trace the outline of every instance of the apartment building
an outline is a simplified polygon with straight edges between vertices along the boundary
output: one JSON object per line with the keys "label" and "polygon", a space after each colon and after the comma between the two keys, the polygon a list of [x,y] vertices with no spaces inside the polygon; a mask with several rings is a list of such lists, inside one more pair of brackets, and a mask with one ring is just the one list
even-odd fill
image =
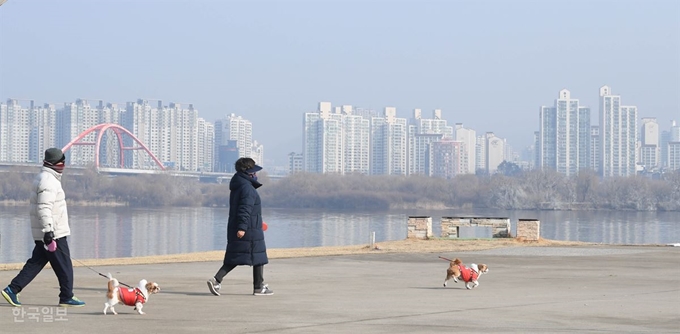
{"label": "apartment building", "polygon": [[371,118],[371,130],[370,134],[371,148],[371,153],[370,166],[372,175],[407,175],[407,161],[408,157],[407,144],[408,132],[407,128],[408,124],[406,119],[397,117],[395,107],[385,107],[383,117],[375,117]]}
{"label": "apartment building", "polygon": [[575,175],[582,169],[590,168],[591,149],[590,144],[591,135],[590,120],[590,108],[580,106],[579,99],[573,99],[569,90],[562,88],[552,107],[544,106],[540,107],[539,116],[539,128],[538,149],[539,157],[537,167],[551,169],[569,176]]}
{"label": "apartment building", "polygon": [[655,118],[646,117],[641,119],[640,143],[638,157],[638,163],[644,170],[648,171],[658,169],[660,166],[660,132],[659,125]]}
{"label": "apartment building", "polygon": [[461,173],[470,174],[474,174],[476,171],[476,154],[477,136],[475,130],[464,127],[462,123],[455,123],[454,136],[455,140],[463,143],[462,152],[467,163],[462,170]]}
{"label": "apartment building", "polygon": [[408,155],[407,160],[408,164],[407,175],[417,174],[426,175],[430,173],[426,167],[431,163],[429,160],[429,151],[431,143],[441,140],[454,140],[454,128],[448,125],[448,122],[442,118],[442,113],[441,109],[437,109],[433,110],[431,118],[427,118],[423,117],[421,109],[414,109],[412,118],[409,120],[408,129]]}
{"label": "apartment building", "polygon": [[636,175],[636,151],[638,139],[637,112],[637,107],[633,106],[626,106],[622,105],[620,96],[613,94],[609,86],[602,86],[600,89],[600,109],[599,113],[600,141],[600,169],[599,173],[601,177],[624,176],[631,176]]}

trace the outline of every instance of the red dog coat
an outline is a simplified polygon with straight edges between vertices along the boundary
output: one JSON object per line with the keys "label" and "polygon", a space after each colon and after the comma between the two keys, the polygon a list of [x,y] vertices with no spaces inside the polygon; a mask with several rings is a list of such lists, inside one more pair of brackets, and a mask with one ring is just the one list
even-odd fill
{"label": "red dog coat", "polygon": [[458,267],[461,273],[461,277],[464,282],[471,282],[475,280],[477,280],[478,276],[477,272],[469,268],[462,265],[459,265]]}
{"label": "red dog coat", "polygon": [[119,291],[119,298],[120,302],[128,306],[135,306],[137,302],[144,304],[146,300],[143,293],[139,288],[135,288],[134,290],[130,289],[120,288]]}

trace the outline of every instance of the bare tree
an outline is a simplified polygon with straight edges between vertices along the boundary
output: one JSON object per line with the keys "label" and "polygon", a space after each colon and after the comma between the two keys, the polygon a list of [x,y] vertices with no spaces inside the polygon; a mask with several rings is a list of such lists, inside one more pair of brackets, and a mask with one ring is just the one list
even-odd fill
{"label": "bare tree", "polygon": [[492,208],[513,209],[522,209],[530,207],[528,204],[526,193],[520,184],[520,180],[516,178],[505,176],[500,174],[496,174],[489,179],[490,189],[487,199],[487,206]]}
{"label": "bare tree", "polygon": [[597,176],[595,172],[589,169],[585,169],[580,171],[573,181],[576,185],[575,187],[577,199],[577,201],[583,203],[592,200],[596,190],[599,181]]}

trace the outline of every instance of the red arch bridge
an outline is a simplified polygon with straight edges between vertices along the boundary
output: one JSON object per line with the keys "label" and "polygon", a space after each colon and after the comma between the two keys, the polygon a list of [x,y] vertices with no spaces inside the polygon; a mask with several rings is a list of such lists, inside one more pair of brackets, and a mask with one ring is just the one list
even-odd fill
{"label": "red arch bridge", "polygon": [[[219,183],[230,180],[232,173],[222,173],[167,170],[161,162],[149,149],[146,145],[127,129],[117,124],[105,123],[91,127],[80,134],[62,148],[62,152],[72,151],[70,163],[71,167],[80,168],[92,163],[92,154],[94,154],[94,165],[98,172],[113,175],[165,173],[177,176],[195,178],[205,182],[215,182]],[[74,160],[74,153],[78,150],[82,151],[77,153]],[[100,155],[103,150],[105,152],[104,156]],[[107,135],[107,131],[114,136]]]}
{"label": "red arch bridge", "polygon": [[[92,150],[94,154],[94,165],[99,170],[102,166],[100,157],[102,148],[106,149],[105,155],[108,167],[113,167],[113,164],[117,164],[120,169],[130,168],[134,169],[161,170],[165,170],[165,167],[153,153],[132,133],[120,125],[111,123],[104,123],[92,127],[86,130],[81,133],[62,148],[63,153],[74,147],[74,151],[81,147],[94,146],[94,149],[84,150],[79,151],[90,151],[88,152],[78,152],[76,159],[71,160],[71,164],[82,164],[83,160],[90,162],[88,155]],[[126,146],[125,142],[130,142],[127,138],[133,139],[130,146]],[[134,152],[144,152],[147,156],[140,156]],[[104,136],[108,131],[115,136]],[[126,163],[126,155],[130,161]],[[125,153],[130,151],[130,155]],[[103,139],[107,142],[102,143]]]}

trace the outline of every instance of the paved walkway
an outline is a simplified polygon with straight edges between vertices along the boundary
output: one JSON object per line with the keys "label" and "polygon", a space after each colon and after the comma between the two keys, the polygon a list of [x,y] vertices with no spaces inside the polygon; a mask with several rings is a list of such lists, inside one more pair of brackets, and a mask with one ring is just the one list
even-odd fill
{"label": "paved walkway", "polygon": [[[265,277],[276,294],[272,296],[252,296],[250,267],[239,267],[227,276],[222,288],[223,295],[218,297],[210,295],[204,282],[215,273],[221,263],[214,262],[95,267],[100,273],[112,272],[120,281],[133,285],[142,278],[159,282],[162,292],[152,297],[145,307],[146,315],[137,315],[131,307],[117,306],[118,316],[102,314],[107,281],[84,267],[75,268],[77,296],[88,303],[86,307],[67,310],[63,321],[49,323],[50,317],[35,312],[55,313],[64,310],[56,308],[58,289],[56,278],[50,270],[45,270],[21,294],[22,308],[13,308],[0,299],[0,332],[5,333],[181,333],[208,332],[233,333],[434,333],[457,332],[502,333],[552,333],[556,332],[603,333],[643,332],[658,333],[680,331],[680,247],[612,246],[511,248],[474,252],[431,254],[379,254],[287,259],[277,259],[265,268]],[[447,262],[438,259],[437,255],[462,258],[466,263],[487,263],[490,268],[489,274],[483,276],[477,289],[466,291],[463,284],[450,282],[447,288],[442,287]],[[0,271],[0,285],[5,286],[18,271]]]}

